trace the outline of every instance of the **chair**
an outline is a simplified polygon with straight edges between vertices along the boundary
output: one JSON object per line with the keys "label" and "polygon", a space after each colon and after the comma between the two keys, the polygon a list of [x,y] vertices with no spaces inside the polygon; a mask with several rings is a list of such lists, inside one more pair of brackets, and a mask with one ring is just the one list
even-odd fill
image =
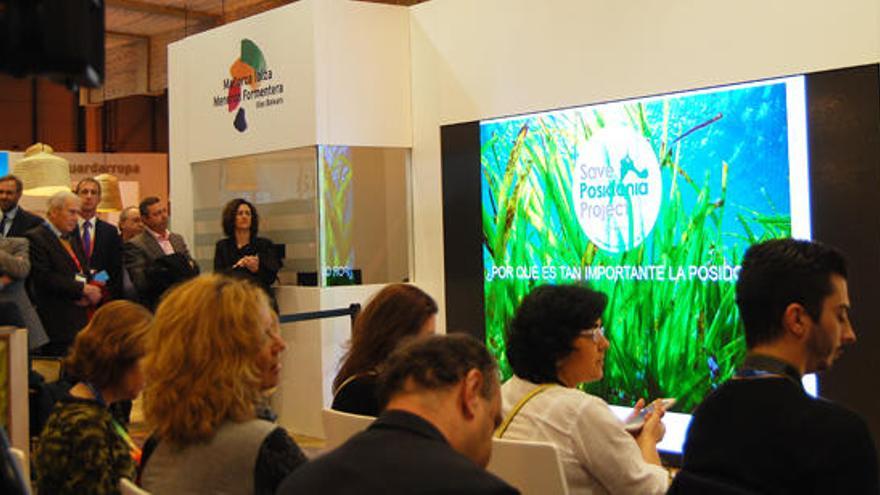
{"label": "chair", "polygon": [[4,448],[9,453],[0,460],[0,488],[3,493],[27,495],[31,495],[31,489],[24,468],[26,464],[26,459],[23,451],[16,448],[8,447],[6,442],[5,433],[0,431],[3,437],[0,441],[0,448]]}
{"label": "chair", "polygon": [[45,356],[33,356],[31,359],[31,369],[35,371],[41,375],[46,383],[56,382],[61,378],[63,365],[62,362],[62,358]]}
{"label": "chair", "polygon": [[127,478],[121,478],[119,483],[120,493],[123,495],[149,495],[151,493],[139,487],[133,482]]}
{"label": "chair", "polygon": [[366,429],[376,418],[337,411],[332,409],[324,408],[322,411],[322,420],[326,441],[326,448],[328,451],[334,449],[346,441],[355,434]]}
{"label": "chair", "polygon": [[524,441],[493,438],[492,455],[487,470],[520,490],[523,495],[544,495],[551,494],[568,495],[568,489],[564,473],[557,449],[553,444],[544,442]]}

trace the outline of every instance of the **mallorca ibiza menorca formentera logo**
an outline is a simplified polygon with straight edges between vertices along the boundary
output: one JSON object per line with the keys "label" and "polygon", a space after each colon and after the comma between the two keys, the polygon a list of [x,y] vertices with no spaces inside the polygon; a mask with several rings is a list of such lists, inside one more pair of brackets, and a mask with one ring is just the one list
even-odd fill
{"label": "mallorca ibiza menorca formentera logo", "polygon": [[577,149],[578,155],[573,173],[572,199],[580,225],[587,237],[600,249],[615,253],[627,251],[641,244],[653,229],[660,209],[662,193],[662,182],[658,160],[649,142],[632,128],[621,126],[603,128],[592,134],[588,140],[579,144]]}
{"label": "mallorca ibiza menorca formentera logo", "polygon": [[247,115],[243,103],[254,101],[256,110],[285,103],[282,95],[284,91],[283,84],[273,80],[273,72],[267,63],[262,51],[251,39],[241,39],[240,57],[234,61],[229,70],[230,77],[224,78],[222,83],[225,94],[214,96],[212,104],[216,107],[226,107],[229,113],[236,112],[233,121],[233,125],[236,130],[242,133],[246,131],[248,127]]}

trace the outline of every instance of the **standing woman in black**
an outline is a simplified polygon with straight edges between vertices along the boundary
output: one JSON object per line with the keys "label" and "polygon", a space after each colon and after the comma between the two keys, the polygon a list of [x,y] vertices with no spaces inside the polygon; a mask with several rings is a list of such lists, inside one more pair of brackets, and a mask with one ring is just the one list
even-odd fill
{"label": "standing woman in black", "polygon": [[222,226],[226,237],[216,242],[214,260],[214,272],[250,280],[262,288],[269,297],[272,308],[277,312],[278,308],[271,286],[275,280],[282,265],[273,248],[273,243],[268,239],[257,236],[259,227],[259,216],[254,205],[242,198],[236,198],[227,203],[222,213]]}

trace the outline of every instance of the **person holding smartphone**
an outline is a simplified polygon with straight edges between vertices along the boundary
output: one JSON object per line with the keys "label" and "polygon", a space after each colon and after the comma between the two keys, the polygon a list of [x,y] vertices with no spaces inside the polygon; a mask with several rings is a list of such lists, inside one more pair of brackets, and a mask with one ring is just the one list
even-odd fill
{"label": "person holding smartphone", "polygon": [[[507,356],[515,375],[502,386],[504,420],[495,435],[507,439],[551,442],[558,448],[570,494],[664,494],[668,487],[668,474],[661,465],[656,445],[664,436],[665,428],[661,420],[665,411],[662,401],[655,402],[653,411],[647,414],[642,429],[629,433],[602,399],[577,389],[578,384],[597,381],[603,377],[604,358],[610,344],[605,336],[601,318],[608,298],[602,293],[577,285],[546,285],[537,288],[524,298],[509,327],[507,337]],[[644,401],[639,400],[633,416],[640,414]]]}

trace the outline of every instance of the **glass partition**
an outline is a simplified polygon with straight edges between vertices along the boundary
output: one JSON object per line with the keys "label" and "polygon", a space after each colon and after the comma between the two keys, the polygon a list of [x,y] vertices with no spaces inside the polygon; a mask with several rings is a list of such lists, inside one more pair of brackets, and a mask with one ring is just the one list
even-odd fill
{"label": "glass partition", "polygon": [[279,273],[279,283],[286,285],[316,285],[327,286],[409,281],[411,262],[408,150],[399,148],[380,148],[319,145],[282,151],[193,163],[194,255],[205,272],[212,270],[215,243],[223,236],[221,216],[224,205],[230,200],[241,197],[255,204],[260,216],[260,236],[268,238],[275,243],[285,265]]}
{"label": "glass partition", "polygon": [[408,281],[410,270],[410,228],[408,182],[408,155],[406,149],[335,146],[319,146],[319,165],[321,173],[321,193],[323,284],[328,285],[370,284]]}
{"label": "glass partition", "polygon": [[224,205],[233,198],[244,198],[254,204],[260,216],[260,236],[268,238],[275,244],[283,260],[283,267],[278,275],[281,285],[297,284],[297,273],[314,272],[318,269],[317,229],[318,221],[316,179],[316,147],[306,147],[282,151],[195,163],[193,169],[195,256],[204,272],[213,270],[214,245],[223,235],[221,218]]}

